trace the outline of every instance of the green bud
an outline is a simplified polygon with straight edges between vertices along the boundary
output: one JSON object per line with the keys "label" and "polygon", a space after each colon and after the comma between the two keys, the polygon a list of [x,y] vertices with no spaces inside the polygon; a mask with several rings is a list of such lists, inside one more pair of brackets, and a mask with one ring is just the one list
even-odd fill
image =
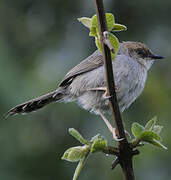
{"label": "green bud", "polygon": [[92,153],[104,150],[107,146],[107,142],[104,138],[104,137],[100,135],[96,135],[92,140],[93,140],[91,147],[90,153],[91,152]]}
{"label": "green bud", "polygon": [[81,134],[76,130],[73,128],[69,128],[69,133],[81,143],[84,144],[89,144],[89,142],[87,140],[83,138]]}
{"label": "green bud", "polygon": [[86,155],[89,150],[89,146],[85,145],[83,146],[72,147],[66,150],[61,159],[64,160],[72,162],[76,162],[81,160],[79,159],[81,159]]}

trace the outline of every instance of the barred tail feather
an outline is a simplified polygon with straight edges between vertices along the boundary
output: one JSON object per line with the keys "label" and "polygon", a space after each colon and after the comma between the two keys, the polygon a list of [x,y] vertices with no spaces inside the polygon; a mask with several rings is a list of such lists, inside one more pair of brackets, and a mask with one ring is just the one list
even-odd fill
{"label": "barred tail feather", "polygon": [[10,116],[17,114],[27,113],[38,110],[38,109],[42,108],[50,103],[57,101],[62,99],[63,95],[62,91],[60,90],[62,89],[58,89],[54,91],[39,97],[28,101],[24,103],[18,105],[11,109],[6,113],[5,118],[6,119]]}

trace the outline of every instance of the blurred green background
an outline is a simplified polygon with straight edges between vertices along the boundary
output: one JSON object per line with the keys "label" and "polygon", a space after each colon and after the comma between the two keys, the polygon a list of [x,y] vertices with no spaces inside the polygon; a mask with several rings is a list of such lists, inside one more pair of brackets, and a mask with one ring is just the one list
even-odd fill
{"label": "blurred green background", "polygon": [[[55,89],[60,81],[67,71],[82,60],[89,55],[96,49],[93,38],[88,37],[88,30],[77,21],[77,17],[87,16],[91,17],[95,13],[94,2],[76,0],[72,1],[56,0],[0,0],[0,108],[0,118],[10,108],[25,101],[48,92]],[[150,179],[161,180],[166,180],[170,179],[171,173],[171,149],[170,133],[171,123],[170,119],[171,113],[171,60],[171,34],[171,0],[149,0],[140,1],[134,0],[130,1],[124,0],[120,1],[104,0],[106,12],[110,12],[115,14],[116,22],[124,24],[128,27],[127,31],[116,34],[122,42],[127,40],[144,42],[157,54],[165,56],[165,60],[159,61],[153,65],[151,70],[143,93],[129,109],[123,115],[126,128],[129,132],[132,122],[137,121],[143,124],[155,115],[158,115],[159,123],[165,127],[162,133],[164,140],[164,144],[168,147],[167,151],[148,145],[140,149],[141,155],[135,157],[134,161],[135,173],[138,180]],[[87,139],[98,133],[102,134],[113,144],[111,135],[104,124],[100,117],[94,115],[87,112],[74,103],[59,103],[50,105],[40,111],[23,116],[19,115],[6,120],[0,119],[0,179],[5,180],[38,180],[61,179],[66,180],[71,179],[75,168],[76,164],[63,161],[60,158],[65,150],[70,147],[80,145],[75,139],[68,135],[67,131],[69,127],[73,127],[80,131]],[[93,179],[104,180],[123,179],[121,170],[118,166],[114,171],[110,171],[110,165],[114,157],[108,156],[100,153],[93,156],[87,161],[87,165],[83,170],[79,178],[80,180]]]}

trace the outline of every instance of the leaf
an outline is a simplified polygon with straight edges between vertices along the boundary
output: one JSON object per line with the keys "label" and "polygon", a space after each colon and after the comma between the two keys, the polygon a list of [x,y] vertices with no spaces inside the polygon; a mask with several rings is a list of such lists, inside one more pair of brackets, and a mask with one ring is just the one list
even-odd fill
{"label": "leaf", "polygon": [[111,43],[113,48],[114,48],[115,53],[113,53],[111,52],[112,61],[114,59],[119,49],[119,42],[118,38],[111,33],[109,33],[109,37],[110,43]]}
{"label": "leaf", "polygon": [[78,18],[79,23],[80,22],[85,26],[90,29],[90,28],[92,25],[91,18],[85,17],[81,17],[83,18]]}
{"label": "leaf", "polygon": [[145,126],[145,130],[152,130],[155,124],[156,124],[157,118],[156,116],[154,117],[150,120],[149,120]]}
{"label": "leaf", "polygon": [[[108,31],[111,31],[113,29],[115,22],[113,14],[109,13],[107,13],[105,14],[106,18],[106,19]],[[97,15],[94,15],[92,18],[92,27],[96,27],[97,28],[97,32],[99,32],[98,26]]]}
{"label": "leaf", "polygon": [[76,130],[73,128],[69,128],[69,133],[81,143],[84,144],[89,144],[89,142],[87,140],[83,138],[81,134]]}
{"label": "leaf", "polygon": [[89,36],[98,37],[97,32],[96,28],[97,30],[97,28],[92,26],[90,29],[90,31]]}
{"label": "leaf", "polygon": [[[97,15],[94,15],[92,18],[92,24],[93,25],[90,27],[94,29],[95,27],[96,37],[100,36],[99,35],[99,30],[97,18]],[[92,30],[91,29],[91,31],[92,31]]]}
{"label": "leaf", "polygon": [[142,141],[148,142],[154,139],[159,140],[157,141],[161,141],[162,140],[160,136],[156,133],[152,131],[144,131],[140,134],[139,139]]}
{"label": "leaf", "polygon": [[116,32],[125,31],[127,30],[127,27],[124,25],[115,23],[112,29],[112,31]]}
{"label": "leaf", "polygon": [[96,136],[96,139],[95,137],[91,146],[90,152],[92,153],[96,152],[101,151],[107,147],[107,141],[103,138],[105,137],[98,135],[100,136]]}
{"label": "leaf", "polygon": [[73,180],[77,180],[78,177],[82,169],[83,168],[86,161],[88,157],[88,154],[86,154],[79,162],[76,169],[75,170],[73,178]]}
{"label": "leaf", "polygon": [[155,139],[154,139],[149,143],[152,144],[156,146],[160,147],[167,150],[167,147],[165,146],[159,141]]}
{"label": "leaf", "polygon": [[144,131],[144,127],[139,124],[139,123],[136,122],[132,124],[132,126],[131,130],[133,135],[137,138],[139,138],[139,137],[142,133]]}
{"label": "leaf", "polygon": [[106,16],[107,27],[109,32],[113,29],[115,22],[114,15],[111,13],[107,13],[105,14]]}
{"label": "leaf", "polygon": [[84,146],[82,146],[72,147],[66,150],[63,155],[61,159],[64,160],[71,162],[76,162],[83,158],[88,151],[89,151],[89,147],[86,145]]}
{"label": "leaf", "polygon": [[[111,57],[113,61],[118,51],[119,47],[119,42],[117,38],[118,37],[116,37],[111,33],[109,33],[109,39],[111,44],[114,49],[115,53],[112,53],[111,51]],[[100,38],[95,38],[95,42],[97,47],[100,51],[102,53],[103,53],[101,43],[99,39]]]}
{"label": "leaf", "polygon": [[92,27],[98,27],[97,15],[93,15],[95,16],[92,16],[91,20],[92,22]]}
{"label": "leaf", "polygon": [[153,133],[154,132],[158,134],[160,134],[160,133],[163,128],[163,126],[158,125],[154,125],[153,129]]}

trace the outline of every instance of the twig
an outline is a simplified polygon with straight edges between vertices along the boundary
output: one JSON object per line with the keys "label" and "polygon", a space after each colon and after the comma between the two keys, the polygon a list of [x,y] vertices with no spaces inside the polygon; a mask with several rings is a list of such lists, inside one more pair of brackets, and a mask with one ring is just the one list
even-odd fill
{"label": "twig", "polygon": [[104,15],[103,1],[101,0],[95,0],[97,16],[98,18],[99,30],[100,34],[100,38],[102,46],[104,59],[105,67],[106,71],[107,85],[107,90],[110,98],[109,98],[113,119],[115,119],[115,125],[117,132],[119,138],[124,138],[126,142],[126,138],[122,121],[121,114],[119,108],[115,90],[115,85],[114,81],[112,64],[110,50],[106,44],[105,45],[103,40],[104,38],[103,33],[107,31],[108,31],[106,26],[105,13]]}
{"label": "twig", "polygon": [[109,98],[111,111],[112,113],[112,117],[113,117],[117,135],[118,135],[118,138],[124,138],[123,140],[118,142],[119,155],[118,156],[118,163],[120,164],[123,171],[124,177],[125,180],[135,180],[135,178],[132,163],[132,158],[135,154],[132,148],[128,142],[125,133],[122,119],[118,104],[117,98],[115,90],[115,84],[114,80],[113,73],[110,49],[108,47],[104,41],[104,38],[103,33],[107,31],[108,32],[106,24],[106,20],[104,10],[103,4],[103,0],[94,0],[96,8],[96,12],[98,20],[99,29],[100,35],[100,39],[103,51],[104,60],[106,76],[107,84],[107,89],[108,93],[111,98]]}
{"label": "twig", "polygon": [[113,170],[119,163],[119,158],[117,156],[114,161],[112,163],[111,169]]}
{"label": "twig", "polygon": [[112,146],[110,146],[106,147],[104,150],[103,148],[103,153],[110,155],[114,155],[118,156],[119,155],[119,151],[118,148],[116,148]]}

